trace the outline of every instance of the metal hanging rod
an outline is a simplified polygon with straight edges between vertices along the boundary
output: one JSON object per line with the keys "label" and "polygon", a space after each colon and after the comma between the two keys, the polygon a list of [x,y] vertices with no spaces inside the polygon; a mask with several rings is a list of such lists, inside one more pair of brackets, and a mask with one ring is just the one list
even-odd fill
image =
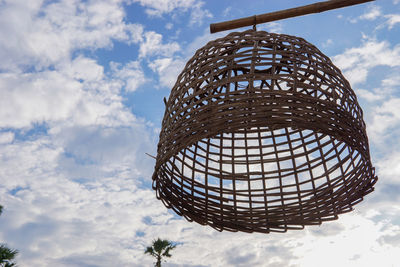
{"label": "metal hanging rod", "polygon": [[376,0],[332,0],[330,1],[320,2],[312,4],[288,9],[269,13],[242,18],[228,21],[210,24],[210,32],[214,33],[227,30],[254,25],[278,20],[304,15],[323,12],[329,10],[370,2],[374,1]]}

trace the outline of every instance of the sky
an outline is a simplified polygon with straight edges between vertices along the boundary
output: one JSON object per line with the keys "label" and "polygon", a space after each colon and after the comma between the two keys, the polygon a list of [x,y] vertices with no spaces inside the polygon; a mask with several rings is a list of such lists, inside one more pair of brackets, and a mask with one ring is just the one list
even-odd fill
{"label": "sky", "polygon": [[379,179],[373,192],[350,213],[340,215],[338,220],[308,227],[303,230],[268,234],[219,232],[209,227],[188,222],[163,206],[150,186],[155,160],[145,154],[155,155],[164,108],[163,97],[167,98],[176,78],[195,51],[211,40],[225,36],[228,32],[209,34],[209,24],[314,3],[308,0],[254,1],[221,0],[217,1],[182,0],[69,0],[51,1],[0,0],[0,203],[4,208],[0,221],[0,241],[19,251],[18,266],[151,266],[154,260],[143,251],[158,236],[178,243],[165,266],[377,266],[398,266],[400,256],[400,0],[380,0],[356,6],[259,25],[259,30],[300,36],[315,45],[339,67],[350,82],[363,110],[369,138],[372,161]]}

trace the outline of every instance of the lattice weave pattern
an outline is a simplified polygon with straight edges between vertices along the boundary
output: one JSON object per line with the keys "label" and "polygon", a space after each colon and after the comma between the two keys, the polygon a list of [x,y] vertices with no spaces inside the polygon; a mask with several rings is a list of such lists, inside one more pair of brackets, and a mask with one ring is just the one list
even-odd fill
{"label": "lattice weave pattern", "polygon": [[167,102],[159,141],[157,158],[153,180],[153,187],[164,204],[189,220],[209,225],[219,230],[254,232],[284,232],[290,229],[302,229],[306,225],[319,224],[324,221],[337,219],[339,214],[352,210],[352,206],[361,201],[365,195],[371,192],[377,179],[370,161],[368,141],[362,116],[362,111],[348,82],[330,60],[314,46],[299,37],[250,30],[240,33],[236,32],[211,42],[197,51],[179,76]]}

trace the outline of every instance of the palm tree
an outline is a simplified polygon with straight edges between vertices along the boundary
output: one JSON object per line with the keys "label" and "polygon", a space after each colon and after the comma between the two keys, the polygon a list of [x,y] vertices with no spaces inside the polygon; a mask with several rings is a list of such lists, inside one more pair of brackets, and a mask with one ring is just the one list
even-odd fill
{"label": "palm tree", "polygon": [[[4,244],[0,244],[0,266],[3,267],[9,267],[16,266],[16,263],[12,262],[15,258],[18,253],[18,251],[16,250],[10,249]],[[0,204],[0,215],[1,215],[3,208]]]}
{"label": "palm tree", "polygon": [[12,262],[17,254],[19,253],[17,252],[19,251],[10,249],[3,244],[0,244],[0,266],[3,267],[7,267],[16,266],[16,264]]}
{"label": "palm tree", "polygon": [[154,266],[157,267],[161,267],[161,262],[164,256],[165,257],[171,257],[172,255],[168,253],[177,246],[170,241],[166,240],[161,240],[159,237],[158,239],[153,241],[152,245],[146,248],[145,253],[145,254],[149,254],[154,257],[155,257],[157,261],[156,262]]}

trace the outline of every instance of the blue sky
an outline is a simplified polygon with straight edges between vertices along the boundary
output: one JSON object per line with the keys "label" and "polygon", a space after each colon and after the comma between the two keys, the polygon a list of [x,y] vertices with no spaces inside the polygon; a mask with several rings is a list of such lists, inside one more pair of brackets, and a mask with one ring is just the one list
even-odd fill
{"label": "blue sky", "polygon": [[229,32],[209,34],[209,23],[259,14],[312,3],[312,1],[248,1],[148,0],[46,1],[0,0],[0,203],[5,207],[0,220],[0,241],[20,250],[17,260],[20,266],[151,266],[152,258],[143,254],[144,249],[155,238],[160,236],[180,243],[165,266],[396,266],[400,260],[400,62],[400,0],[382,0],[357,6],[260,25],[257,29],[300,36],[317,46],[339,67],[350,82],[364,111],[373,163],[379,177],[375,192],[369,195],[350,213],[341,215],[339,220],[283,234],[255,234],[220,232],[184,220],[165,208],[150,187],[154,161],[144,153],[155,155],[164,107],[163,98],[168,96],[177,76],[193,53],[210,40],[224,36]]}

